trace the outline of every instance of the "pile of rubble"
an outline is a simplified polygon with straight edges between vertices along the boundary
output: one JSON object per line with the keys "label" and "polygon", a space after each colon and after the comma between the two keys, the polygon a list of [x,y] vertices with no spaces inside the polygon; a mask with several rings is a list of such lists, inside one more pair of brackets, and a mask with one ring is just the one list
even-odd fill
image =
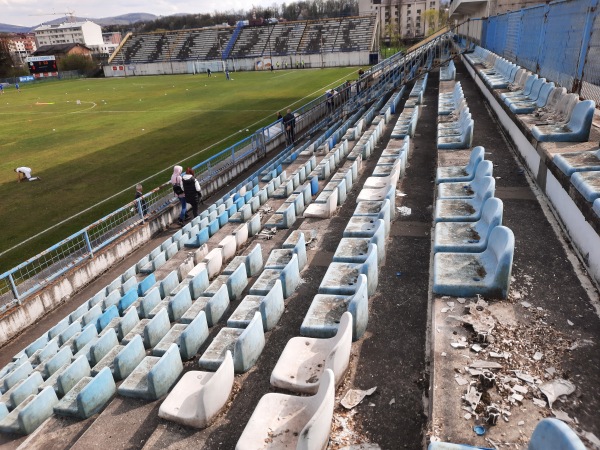
{"label": "pile of rubble", "polygon": [[[600,446],[600,442],[593,434],[577,430],[577,419],[561,409],[556,403],[579,402],[578,396],[568,397],[578,389],[561,365],[570,351],[581,344],[569,338],[549,324],[547,311],[520,300],[522,296],[518,293],[511,298],[513,305],[489,304],[479,297],[475,302],[460,298],[452,302],[448,296],[441,299],[447,303],[440,311],[447,314],[446,320],[460,322],[469,333],[466,337],[455,334],[450,346],[455,349],[468,349],[469,354],[464,367],[455,369],[455,382],[465,388],[462,407],[465,419],[474,421],[473,431],[479,435],[485,434],[488,427],[511,421],[511,410],[523,407],[524,402],[530,401],[540,409],[539,414],[543,417],[553,416],[567,423],[583,437]],[[523,319],[518,321],[505,312],[508,308],[525,308]],[[497,447],[501,445],[487,438],[488,442]],[[526,444],[528,438],[521,436],[521,444]],[[516,425],[524,425],[523,420]]]}

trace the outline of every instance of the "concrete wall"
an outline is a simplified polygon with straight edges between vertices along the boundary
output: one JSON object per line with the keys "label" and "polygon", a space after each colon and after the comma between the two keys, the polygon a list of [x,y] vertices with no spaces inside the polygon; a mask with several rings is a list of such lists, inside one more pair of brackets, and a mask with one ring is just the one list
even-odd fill
{"label": "concrete wall", "polygon": [[[271,61],[275,67],[279,62],[279,69],[285,69],[287,64],[287,69],[296,68],[296,62],[300,64],[304,61],[304,68],[313,68],[336,67],[369,65],[369,52],[363,51],[361,52],[341,52],[305,55],[268,56],[238,59],[230,59],[226,61],[226,68],[237,71],[247,71],[260,70],[261,65],[256,63],[261,62],[264,68],[267,61]],[[219,60],[205,61],[179,61],[141,64],[137,63],[124,64],[116,59],[110,64],[103,67],[105,77],[117,77],[147,75],[178,74],[187,74],[206,73],[206,69],[210,68],[212,72],[223,72],[225,67],[224,62]],[[123,66],[125,70],[113,70],[113,67]]]}

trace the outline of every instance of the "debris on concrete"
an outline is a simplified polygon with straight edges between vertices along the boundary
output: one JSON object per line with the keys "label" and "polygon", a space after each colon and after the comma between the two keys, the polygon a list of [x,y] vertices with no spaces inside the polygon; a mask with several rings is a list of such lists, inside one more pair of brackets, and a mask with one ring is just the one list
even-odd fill
{"label": "debris on concrete", "polygon": [[410,216],[412,213],[412,209],[404,206],[400,206],[402,207],[397,207],[397,209],[398,213],[402,216]]}
{"label": "debris on concrete", "polygon": [[563,395],[569,395],[575,391],[575,385],[568,380],[560,379],[556,379],[549,382],[542,384],[539,388],[542,393],[547,397],[548,403],[551,409],[554,401],[559,397]]}
{"label": "debris on concrete", "polygon": [[473,428],[474,432],[479,436],[485,435],[486,429],[484,426],[480,425],[475,425]]}
{"label": "debris on concrete", "polygon": [[552,412],[556,418],[566,423],[573,423],[573,420],[568,414],[563,411],[559,410],[554,410],[553,408]]}
{"label": "debris on concrete", "polygon": [[469,384],[469,381],[461,376],[460,375],[456,375],[455,378],[455,380],[459,386],[463,386],[464,385]]}
{"label": "debris on concrete", "polygon": [[351,409],[358,405],[366,396],[370,396],[376,391],[377,387],[373,387],[373,388],[366,390],[351,389],[346,392],[340,403],[347,409]]}
{"label": "debris on concrete", "polygon": [[395,402],[395,398],[392,398],[389,403],[390,406],[394,404],[395,404],[396,400]]}

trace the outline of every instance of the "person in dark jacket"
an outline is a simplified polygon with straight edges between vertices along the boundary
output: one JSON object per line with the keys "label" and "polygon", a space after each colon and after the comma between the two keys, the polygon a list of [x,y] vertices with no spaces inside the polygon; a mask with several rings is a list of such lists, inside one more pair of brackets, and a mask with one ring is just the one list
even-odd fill
{"label": "person in dark jacket", "polygon": [[182,177],[183,188],[185,196],[186,202],[191,206],[192,212],[194,219],[198,214],[198,205],[202,200],[200,184],[194,176],[193,169],[188,167],[186,170],[186,174]]}
{"label": "person in dark jacket", "polygon": [[283,118],[283,121],[286,132],[287,144],[290,145],[294,143],[295,139],[295,117],[291,111],[291,109],[288,109],[286,114]]}
{"label": "person in dark jacket", "polygon": [[145,199],[143,196],[143,188],[141,184],[137,184],[136,186],[136,190],[135,199],[138,200],[139,198],[138,204],[141,209],[143,216],[146,216],[148,213],[148,207]]}

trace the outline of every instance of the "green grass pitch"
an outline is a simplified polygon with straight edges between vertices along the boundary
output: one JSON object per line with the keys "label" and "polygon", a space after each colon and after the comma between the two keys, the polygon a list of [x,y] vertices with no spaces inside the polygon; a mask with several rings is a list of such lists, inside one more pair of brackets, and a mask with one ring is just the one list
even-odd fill
{"label": "green grass pitch", "polygon": [[[10,85],[0,97],[0,222],[0,253],[55,224],[112,196],[110,200],[0,257],[0,273],[29,258],[133,199],[135,191],[131,186],[148,177],[155,176],[143,184],[146,192],[168,180],[174,164],[183,160],[183,166],[196,164],[276,119],[276,113],[290,107],[294,109],[323,94],[324,90],[356,77],[356,68],[323,69],[232,73],[232,81],[226,81],[224,74],[218,73],[209,78],[204,74],[53,81],[34,84],[22,83],[20,93]],[[17,183],[14,168],[28,165],[43,181]]]}

